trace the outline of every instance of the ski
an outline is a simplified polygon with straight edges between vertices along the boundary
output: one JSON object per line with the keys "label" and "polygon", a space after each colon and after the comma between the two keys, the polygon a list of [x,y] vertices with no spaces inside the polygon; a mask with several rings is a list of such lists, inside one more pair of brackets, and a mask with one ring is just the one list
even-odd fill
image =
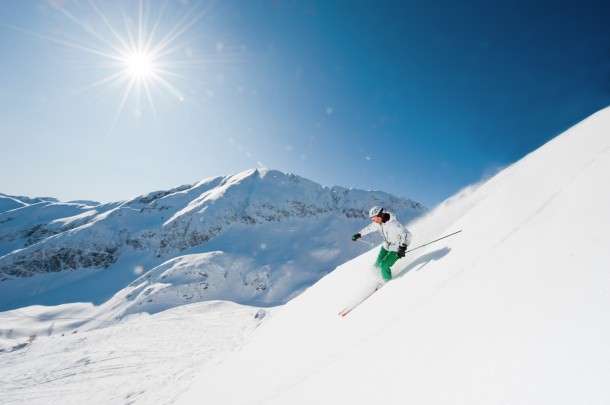
{"label": "ski", "polygon": [[378,284],[373,291],[368,294],[361,299],[347,306],[346,308],[339,312],[340,317],[344,317],[347,315],[365,301],[369,298],[382,287],[385,283],[383,284]]}

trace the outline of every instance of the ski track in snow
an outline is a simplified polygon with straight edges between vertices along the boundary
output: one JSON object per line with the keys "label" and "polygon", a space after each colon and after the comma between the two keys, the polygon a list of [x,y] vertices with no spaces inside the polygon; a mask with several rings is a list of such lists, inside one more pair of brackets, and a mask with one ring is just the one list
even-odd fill
{"label": "ski track in snow", "polygon": [[113,326],[85,332],[36,338],[24,348],[0,354],[0,403],[5,404],[144,404],[168,404],[192,382],[194,370],[202,370],[216,365],[226,356],[240,347],[262,321],[254,318],[259,308],[245,307],[226,302],[216,302],[187,305],[154,315],[142,314],[130,317]]}

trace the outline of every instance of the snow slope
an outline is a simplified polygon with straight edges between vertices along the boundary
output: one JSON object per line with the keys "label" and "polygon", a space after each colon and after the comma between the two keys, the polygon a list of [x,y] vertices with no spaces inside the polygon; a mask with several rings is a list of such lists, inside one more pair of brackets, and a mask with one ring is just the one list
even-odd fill
{"label": "snow slope", "polygon": [[610,254],[610,189],[607,185],[610,168],[610,109],[602,110],[481,185],[464,191],[412,226],[415,246],[461,228],[460,234],[415,251],[396,264],[397,277],[344,319],[336,314],[351,299],[371,287],[371,263],[377,253],[375,249],[343,265],[277,311],[243,348],[214,369],[202,369],[190,389],[179,398],[178,404],[212,403],[233,404],[567,404],[610,404]]}

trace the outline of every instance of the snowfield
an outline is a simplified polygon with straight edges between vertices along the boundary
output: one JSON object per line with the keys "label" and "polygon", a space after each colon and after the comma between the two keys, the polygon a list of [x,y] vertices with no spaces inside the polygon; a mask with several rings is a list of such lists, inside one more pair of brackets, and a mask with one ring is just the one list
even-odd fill
{"label": "snowfield", "polygon": [[[3,350],[0,354],[0,403],[5,404],[83,404],[292,404],[467,404],[574,404],[605,405],[610,403],[610,233],[610,189],[607,185],[610,168],[610,108],[597,113],[483,183],[468,188],[408,225],[414,236],[412,248],[458,230],[463,232],[411,252],[394,266],[394,279],[343,319],[337,313],[356,298],[371,291],[379,276],[371,266],[378,252],[378,246],[341,265],[287,304],[264,310],[221,301],[205,302],[172,308],[172,295],[164,295],[163,275],[179,291],[190,284],[187,272],[173,274],[176,265],[187,269],[194,262],[223,260],[213,256],[188,256],[139,278],[100,307],[89,304],[22,308],[0,313]],[[157,296],[149,303],[142,294],[150,288]],[[152,315],[134,310],[140,302]]]}
{"label": "snowfield", "polygon": [[[53,326],[46,331],[41,331],[26,347],[0,354],[2,373],[0,380],[0,404],[172,404],[177,395],[187,388],[195,376],[194,371],[215,366],[244,343],[264,319],[267,311],[223,301],[212,301],[181,306],[153,315],[140,313],[98,329],[51,335]],[[45,323],[44,318],[50,316],[59,324],[63,318],[73,319],[79,315],[72,305],[59,306],[52,314],[42,307],[4,313],[0,319],[1,324],[13,321],[12,317],[17,318],[22,329],[27,318],[32,327]]]}

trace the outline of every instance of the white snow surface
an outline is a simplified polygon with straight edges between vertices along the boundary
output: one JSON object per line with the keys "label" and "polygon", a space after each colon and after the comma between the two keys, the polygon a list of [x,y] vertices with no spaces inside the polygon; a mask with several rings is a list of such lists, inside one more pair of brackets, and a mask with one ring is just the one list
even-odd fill
{"label": "white snow surface", "polygon": [[301,295],[282,307],[242,350],[212,370],[202,370],[188,391],[181,396],[177,404],[213,403],[224,404],[561,404],[610,404],[610,248],[610,188],[607,183],[610,172],[610,109],[603,110],[577,125],[480,186],[465,190],[411,226],[415,246],[462,228],[462,233],[413,252],[395,265],[396,278],[343,319],[336,313],[354,297],[368,288],[370,267],[377,249],[344,264]]}
{"label": "white snow surface", "polygon": [[[196,294],[189,280],[195,270],[217,265],[224,268],[233,260],[226,253],[213,251],[177,257],[143,275],[102,305],[75,303],[49,307],[33,306],[0,313],[0,403],[5,404],[134,404],[466,404],[610,404],[610,248],[610,189],[606,184],[610,170],[610,109],[602,110],[483,183],[469,187],[408,226],[414,235],[412,248],[458,230],[463,232],[411,252],[394,266],[394,279],[343,319],[337,313],[356,298],[370,291],[379,277],[371,266],[379,247],[341,265],[287,304],[265,310],[221,301],[203,302],[172,308],[175,294]],[[133,309],[140,305],[152,315]]]}
{"label": "white snow surface", "polygon": [[[185,389],[195,376],[194,371],[214,366],[239,347],[264,319],[258,309],[223,301],[211,301],[182,306],[152,315],[140,313],[113,323],[108,323],[107,327],[87,331],[73,330],[61,334],[53,333],[65,329],[63,319],[72,320],[87,313],[87,309],[74,304],[54,307],[53,312],[45,307],[30,307],[24,310],[10,311],[1,314],[0,323],[17,321],[21,328],[47,324],[47,330],[39,332],[33,340],[23,348],[0,354],[0,404],[170,404]],[[53,323],[43,321],[53,315]]]}

